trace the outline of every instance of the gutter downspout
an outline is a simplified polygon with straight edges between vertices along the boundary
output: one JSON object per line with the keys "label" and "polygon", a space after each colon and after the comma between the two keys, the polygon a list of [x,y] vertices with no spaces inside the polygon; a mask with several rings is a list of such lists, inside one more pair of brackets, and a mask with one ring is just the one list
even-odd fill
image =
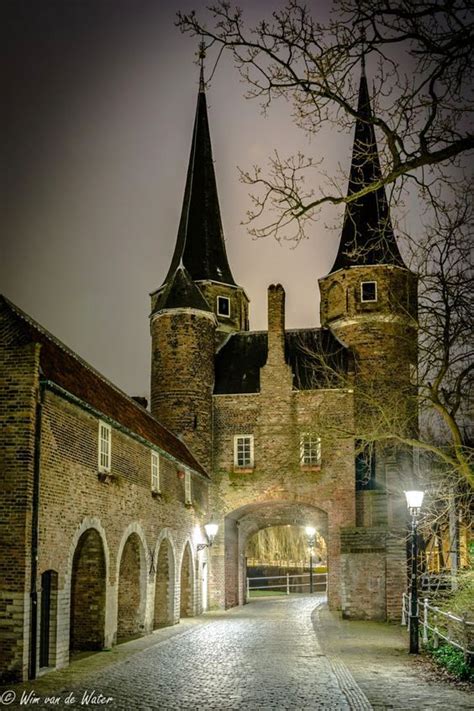
{"label": "gutter downspout", "polygon": [[40,474],[42,418],[44,391],[44,382],[40,380],[39,387],[38,400],[36,406],[35,434],[34,447],[34,469],[32,511],[31,546],[31,566],[30,599],[30,633],[29,662],[28,679],[35,679],[37,670],[38,604],[37,579],[38,557],[39,527]]}

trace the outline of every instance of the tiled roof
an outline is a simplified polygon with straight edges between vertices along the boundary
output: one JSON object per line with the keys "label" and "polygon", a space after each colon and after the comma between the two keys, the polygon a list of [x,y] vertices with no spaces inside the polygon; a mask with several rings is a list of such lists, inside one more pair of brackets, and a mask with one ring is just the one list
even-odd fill
{"label": "tiled roof", "polygon": [[31,341],[41,344],[40,358],[41,378],[51,381],[104,415],[163,450],[181,463],[208,478],[208,474],[195,458],[185,444],[162,425],[147,411],[118,388],[9,300],[0,295],[0,308],[8,308],[18,321],[25,341]]}
{"label": "tiled roof", "polygon": [[[295,389],[308,390],[329,387],[337,387],[341,385],[340,377],[349,371],[351,354],[334,336],[329,329],[317,328],[285,331],[285,358],[293,372],[293,381]],[[239,332],[228,339],[219,351],[216,358],[215,394],[254,393],[260,391],[260,368],[266,364],[268,349],[268,332]]]}

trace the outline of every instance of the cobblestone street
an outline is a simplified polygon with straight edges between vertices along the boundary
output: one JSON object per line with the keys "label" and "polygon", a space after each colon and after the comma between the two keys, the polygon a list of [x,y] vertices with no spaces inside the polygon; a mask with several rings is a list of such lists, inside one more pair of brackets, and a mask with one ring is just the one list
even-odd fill
{"label": "cobblestone street", "polygon": [[[368,697],[373,691],[375,703],[371,705],[336,648],[330,653],[319,643],[317,597],[295,597],[261,600],[229,612],[213,613],[197,620],[190,620],[179,626],[160,631],[151,637],[114,648],[112,652],[99,654],[76,662],[65,671],[46,675],[32,683],[12,688],[17,698],[2,696],[4,705],[10,708],[51,708],[98,707],[131,711],[136,709],[201,710],[247,709],[253,711],[320,709],[355,710],[393,708],[427,709],[441,707],[436,703],[425,705],[410,704],[408,699],[423,698],[423,689],[412,675],[404,692],[404,679],[398,667],[385,669],[386,679],[392,678],[392,686],[384,684],[383,659],[377,666],[377,684],[374,688],[364,679]],[[470,708],[468,693],[447,689],[447,697],[437,696],[437,701],[444,699],[444,708]],[[339,628],[330,625],[327,618],[321,621],[322,633],[334,635],[331,644],[336,644],[341,635]],[[46,703],[45,699],[52,696],[61,698],[59,703]],[[431,687],[427,681],[424,691],[426,701]],[[395,700],[393,678],[399,690]],[[365,649],[364,664],[371,666]],[[412,696],[416,685],[418,695]],[[354,650],[353,638],[350,647]]]}

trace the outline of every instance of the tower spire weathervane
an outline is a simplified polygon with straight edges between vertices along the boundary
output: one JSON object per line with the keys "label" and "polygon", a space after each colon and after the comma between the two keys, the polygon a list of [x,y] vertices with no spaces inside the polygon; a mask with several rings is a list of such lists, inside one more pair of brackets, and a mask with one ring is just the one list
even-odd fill
{"label": "tower spire weathervane", "polygon": [[365,76],[366,66],[366,31],[364,26],[362,26],[360,31],[361,53],[361,63],[362,75]]}
{"label": "tower spire weathervane", "polygon": [[205,43],[202,38],[199,44],[198,56],[200,64],[199,92],[205,92],[204,71],[204,60],[206,56],[206,47]]}

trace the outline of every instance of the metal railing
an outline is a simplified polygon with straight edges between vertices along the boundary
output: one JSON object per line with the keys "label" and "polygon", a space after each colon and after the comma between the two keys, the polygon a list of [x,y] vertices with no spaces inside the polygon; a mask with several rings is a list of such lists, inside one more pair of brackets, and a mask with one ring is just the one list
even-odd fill
{"label": "metal railing", "polygon": [[[474,657],[474,621],[469,621],[465,615],[460,617],[449,612],[445,612],[430,604],[426,597],[422,603],[418,603],[418,615],[420,619],[419,623],[422,631],[422,642],[427,647],[429,640],[429,631],[431,635],[431,643],[436,650],[439,646],[440,638],[463,652],[466,661]],[[411,595],[403,592],[402,607],[402,620],[401,624],[409,627],[410,617]]]}
{"label": "metal railing", "polygon": [[[296,574],[291,575],[288,573],[277,576],[269,576],[246,578],[247,600],[250,598],[250,593],[255,590],[279,590],[288,595],[292,592],[310,592],[311,578],[310,573]],[[327,573],[313,573],[313,592],[327,592]],[[276,584],[256,585],[253,584],[254,581],[274,581],[277,580],[284,581]],[[295,578],[301,579],[303,578],[307,579],[307,582],[298,582],[291,580]],[[306,588],[306,590],[297,590],[297,588]]]}

